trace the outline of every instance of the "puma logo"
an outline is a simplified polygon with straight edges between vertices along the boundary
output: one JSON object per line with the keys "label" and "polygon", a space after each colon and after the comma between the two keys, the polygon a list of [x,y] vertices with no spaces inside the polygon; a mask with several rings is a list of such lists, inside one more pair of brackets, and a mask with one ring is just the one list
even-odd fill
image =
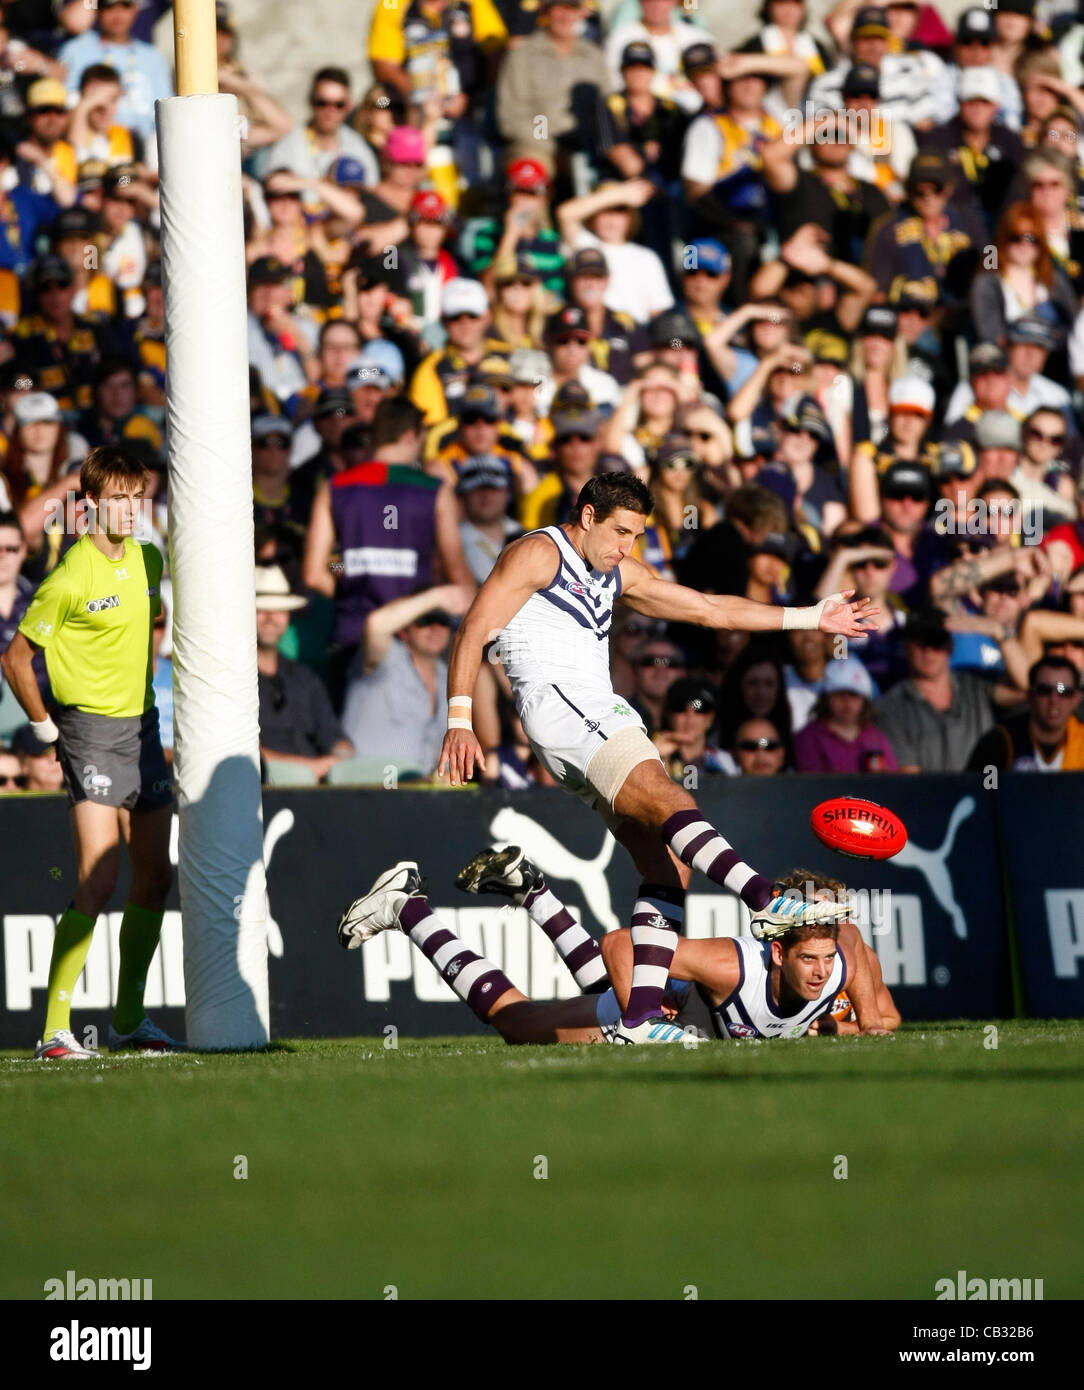
{"label": "puma logo", "polygon": [[967,925],[963,913],[956,900],[947,863],[960,827],[976,810],[976,799],[972,796],[965,796],[953,809],[941,846],[935,850],[922,849],[911,838],[892,861],[896,866],[916,868],[925,877],[934,898],[952,919],[954,933],[960,939],[967,939]]}
{"label": "puma logo", "polygon": [[547,878],[575,883],[580,886],[587,908],[605,931],[617,930],[621,925],[612,908],[610,888],[606,875],[616,842],[608,831],[604,832],[604,842],[597,856],[591,860],[584,860],[574,855],[543,827],[529,817],[505,806],[492,818],[490,833],[494,842],[518,844]]}

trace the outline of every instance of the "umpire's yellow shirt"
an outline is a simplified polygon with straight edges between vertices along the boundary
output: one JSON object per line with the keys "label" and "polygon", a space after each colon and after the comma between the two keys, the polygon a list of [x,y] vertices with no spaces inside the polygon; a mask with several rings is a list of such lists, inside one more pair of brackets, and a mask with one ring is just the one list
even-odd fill
{"label": "umpire's yellow shirt", "polygon": [[110,561],[86,535],[72,546],[38,588],[18,628],[29,641],[45,649],[46,668],[57,703],[95,714],[120,717],[139,716],[153,705],[152,625],[161,607],[160,586],[164,560],[155,546],[126,538],[122,558]]}

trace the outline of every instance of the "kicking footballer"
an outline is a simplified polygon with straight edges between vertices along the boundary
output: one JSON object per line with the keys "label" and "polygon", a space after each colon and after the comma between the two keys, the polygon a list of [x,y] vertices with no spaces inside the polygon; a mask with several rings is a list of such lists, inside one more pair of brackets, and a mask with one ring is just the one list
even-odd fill
{"label": "kicking footballer", "polygon": [[[633,977],[614,1040],[625,1043],[672,1041],[659,1027],[662,993],[682,924],[686,875],[676,861],[739,895],[752,912],[774,926],[839,919],[838,904],[784,900],[769,879],[755,872],[701,814],[689,792],[671,780],[637,713],[612,690],[607,641],[614,602],[622,601],[643,615],[720,629],[764,631],[810,628],[851,637],[862,636],[877,611],[865,600],[848,603],[852,590],[806,608],[782,608],[733,596],[706,594],[660,579],[630,555],[654,505],[649,490],[635,478],[615,474],[592,477],[581,491],[568,523],[532,532],[505,548],[458,630],[449,658],[449,720],[437,771],[456,785],[467,782],[484,757],[471,723],[472,694],[486,645],[496,638],[522,726],[538,758],[558,782],[598,810],[617,839],[629,850],[643,878],[632,915]],[[883,1032],[867,967],[858,958],[851,991],[863,1031]]]}
{"label": "kicking footballer", "polygon": [[[36,1059],[81,1060],[99,1055],[75,1039],[70,1026],[71,996],[83,968],[97,918],[115,890],[121,837],[127,845],[131,866],[131,886],[121,925],[117,999],[109,1034],[109,1050],[174,1050],[181,1047],[146,1017],[143,1001],[146,974],[157,945],[172,875],[169,846],[173,794],[171,774],[162,750],[152,687],[152,630],[161,605],[162,554],[152,545],[134,541],[133,532],[144,495],[146,473],[141,463],[118,446],[104,446],[89,453],[80,471],[80,484],[89,509],[89,526],[38,588],[2,661],[3,670],[40,741],[56,744],[68,795],[70,822],[77,862],[77,890],[57,927],[49,971],[46,1021],[35,1054]],[[57,707],[50,713],[44,706],[31,665],[37,650],[42,648]]]}
{"label": "kicking footballer", "polygon": [[[496,893],[522,907],[549,938],[581,987],[592,991],[564,1002],[531,1001],[494,964],[477,955],[431,912],[416,863],[402,862],[378,878],[370,893],[353,905],[350,927],[339,931],[340,944],[351,950],[383,930],[402,930],[474,1013],[511,1044],[616,1043],[631,983],[634,949],[629,928],[610,933],[599,943],[579,925],[547,886],[541,873],[516,846],[493,846],[473,858],[456,879],[457,885],[469,893]],[[875,955],[850,921],[801,922],[796,911],[792,926],[754,915],[751,937],[678,940],[661,994],[660,1016],[652,1025],[668,1043],[700,1038],[694,1029],[682,1026],[682,1010],[691,985],[695,985],[709,1012],[717,1038],[757,1039],[861,1031],[858,1025],[837,1022],[832,1016],[851,1009],[840,997],[861,966],[875,973],[878,1012],[890,1030],[898,1026],[900,1017],[884,984]],[[848,891],[840,882],[795,869],[780,884],[794,894],[811,882],[813,897],[842,903]]]}

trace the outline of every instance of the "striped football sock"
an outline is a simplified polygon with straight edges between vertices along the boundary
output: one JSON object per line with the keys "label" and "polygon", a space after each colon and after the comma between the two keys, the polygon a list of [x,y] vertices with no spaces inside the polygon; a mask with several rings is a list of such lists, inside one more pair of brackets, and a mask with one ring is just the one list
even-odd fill
{"label": "striped football sock", "polygon": [[575,919],[544,882],[524,899],[524,905],[531,919],[547,936],[574,977],[581,992],[586,994],[603,992],[609,985],[609,979],[598,943]]}
{"label": "striped football sock", "polygon": [[753,911],[763,908],[772,896],[773,887],[771,881],[753,870],[703,816],[696,807],[672,814],[660,828],[661,836],[683,863],[703,873],[713,881],[739,895],[744,903]]}
{"label": "striped football sock", "polygon": [[471,1009],[480,1021],[487,1022],[493,1006],[504,993],[515,988],[500,969],[465,946],[453,932],[442,924],[431,911],[425,898],[410,898],[399,913],[399,923],[412,942],[433,964],[445,981]]}
{"label": "striped football sock", "polygon": [[643,882],[640,886],[632,917],[633,970],[629,999],[623,1016],[626,1025],[635,1026],[647,1019],[660,1016],[663,994],[677,941],[684,919],[684,890],[677,886]]}

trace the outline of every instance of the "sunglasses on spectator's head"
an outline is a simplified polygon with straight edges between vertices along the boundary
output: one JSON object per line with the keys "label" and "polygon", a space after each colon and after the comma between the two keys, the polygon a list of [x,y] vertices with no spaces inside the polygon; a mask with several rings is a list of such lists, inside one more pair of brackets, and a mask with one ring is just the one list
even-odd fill
{"label": "sunglasses on spectator's head", "polygon": [[1049,444],[1063,444],[1067,435],[1063,432],[1052,434],[1048,434],[1033,426],[1027,426],[1027,432],[1028,436],[1038,441]]}
{"label": "sunglasses on spectator's head", "polygon": [[742,752],[765,751],[776,751],[784,747],[781,740],[762,737],[758,739],[746,739],[738,741],[737,748]]}
{"label": "sunglasses on spectator's head", "polygon": [[1030,693],[1041,696],[1055,695],[1062,698],[1075,697],[1079,694],[1079,687],[1062,682],[1051,683],[1045,682],[1038,682],[1031,687]]}

